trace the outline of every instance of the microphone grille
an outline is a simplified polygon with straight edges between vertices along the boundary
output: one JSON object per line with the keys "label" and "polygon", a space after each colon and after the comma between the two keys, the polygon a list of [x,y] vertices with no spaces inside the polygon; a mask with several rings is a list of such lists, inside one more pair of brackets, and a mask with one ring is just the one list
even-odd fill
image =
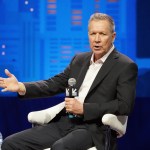
{"label": "microphone grille", "polygon": [[70,86],[74,86],[76,83],[76,79],[72,78],[71,77],[68,81],[68,85]]}

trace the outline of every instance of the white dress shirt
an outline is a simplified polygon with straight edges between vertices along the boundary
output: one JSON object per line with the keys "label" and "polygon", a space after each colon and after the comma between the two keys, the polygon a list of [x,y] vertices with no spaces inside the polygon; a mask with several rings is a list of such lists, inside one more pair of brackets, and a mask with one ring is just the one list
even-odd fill
{"label": "white dress shirt", "polygon": [[92,54],[92,55],[89,68],[88,69],[83,82],[79,90],[79,94],[78,97],[75,98],[77,99],[81,102],[83,103],[85,99],[85,97],[86,97],[93,82],[102,66],[105,61],[110,54],[113,50],[114,48],[114,44],[109,51],[101,58],[95,62],[94,61],[94,54]]}

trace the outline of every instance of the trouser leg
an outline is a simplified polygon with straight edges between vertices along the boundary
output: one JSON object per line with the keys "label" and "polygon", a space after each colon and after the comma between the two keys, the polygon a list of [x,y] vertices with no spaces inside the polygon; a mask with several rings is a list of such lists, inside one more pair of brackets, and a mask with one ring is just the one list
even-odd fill
{"label": "trouser leg", "polygon": [[62,138],[58,140],[52,145],[51,149],[54,150],[87,150],[87,149],[92,147],[93,145],[92,137],[91,136],[89,132],[85,129],[78,129],[76,130],[75,130],[69,133],[65,136]]}
{"label": "trouser leg", "polygon": [[52,122],[49,124],[42,126],[35,127],[18,133],[12,135],[6,138],[3,142],[2,146],[2,150],[43,150],[44,148],[48,148],[52,147],[53,150],[85,150],[93,145],[91,136],[84,126],[84,125],[79,129],[73,127],[79,126],[77,125],[80,124],[75,121],[72,121],[65,116],[66,117],[62,117],[56,121]]}
{"label": "trouser leg", "polygon": [[14,134],[10,136],[9,136],[5,139],[4,140],[2,144],[2,150],[41,150],[45,148],[51,147],[52,144],[57,140],[61,138],[60,134],[55,124],[56,123],[52,123],[46,126],[40,126],[25,130],[21,132]]}

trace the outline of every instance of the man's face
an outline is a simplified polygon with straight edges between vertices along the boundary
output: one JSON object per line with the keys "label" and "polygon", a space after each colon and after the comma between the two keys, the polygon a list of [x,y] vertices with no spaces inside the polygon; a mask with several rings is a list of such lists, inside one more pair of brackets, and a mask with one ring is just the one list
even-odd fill
{"label": "man's face", "polygon": [[94,58],[95,62],[96,60],[101,58],[102,57],[108,52],[111,47],[116,35],[115,31],[114,34],[111,30],[109,22],[107,20],[103,20],[97,21],[99,20],[94,20],[90,22],[89,27],[89,31],[88,33],[90,46],[94,54]]}

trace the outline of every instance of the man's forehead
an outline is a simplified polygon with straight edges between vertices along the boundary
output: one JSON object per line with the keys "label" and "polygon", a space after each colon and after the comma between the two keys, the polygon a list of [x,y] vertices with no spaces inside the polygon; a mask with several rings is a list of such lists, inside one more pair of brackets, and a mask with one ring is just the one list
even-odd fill
{"label": "man's forehead", "polygon": [[91,21],[91,23],[89,25],[89,30],[108,30],[110,28],[110,24],[105,20],[100,21],[102,20],[98,21]]}

